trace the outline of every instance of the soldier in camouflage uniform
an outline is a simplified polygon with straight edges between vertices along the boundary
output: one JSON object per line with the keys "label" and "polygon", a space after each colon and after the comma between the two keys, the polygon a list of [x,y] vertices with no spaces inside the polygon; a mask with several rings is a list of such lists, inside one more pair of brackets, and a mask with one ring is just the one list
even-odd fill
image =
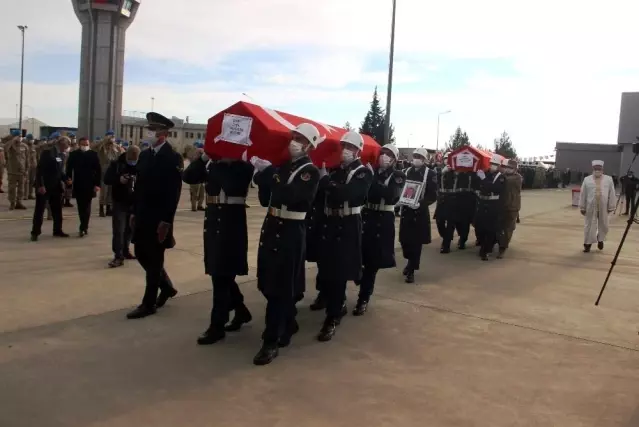
{"label": "soldier in camouflage uniform", "polygon": [[6,162],[4,151],[4,139],[0,141],[0,193],[4,193],[4,191],[2,188],[3,181],[4,177],[4,173]]}
{"label": "soldier in camouflage uniform", "polygon": [[11,139],[6,142],[4,146],[7,162],[8,184],[8,193],[10,205],[10,210],[17,209],[27,209],[22,203],[23,195],[25,174],[28,168],[28,146],[23,142],[19,130],[14,130],[11,134]]}
{"label": "soldier in camouflage uniform", "polygon": [[35,178],[37,167],[38,158],[36,152],[36,147],[33,136],[29,133],[26,137],[26,143],[28,147],[28,166],[26,174],[25,172],[24,189],[24,199],[35,200],[35,192],[34,188]]}
{"label": "soldier in camouflage uniform", "polygon": [[101,217],[109,216],[112,214],[111,199],[111,186],[104,185],[104,174],[108,168],[111,162],[117,160],[121,153],[119,147],[115,143],[114,131],[108,131],[103,139],[92,148],[98,153],[102,174],[102,182],[99,203],[99,213]]}

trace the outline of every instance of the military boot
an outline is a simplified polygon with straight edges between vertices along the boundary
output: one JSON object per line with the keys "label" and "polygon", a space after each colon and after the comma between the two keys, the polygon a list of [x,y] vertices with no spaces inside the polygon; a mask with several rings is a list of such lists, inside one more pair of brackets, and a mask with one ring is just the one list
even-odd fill
{"label": "military boot", "polygon": [[326,301],[321,291],[319,292],[318,292],[317,296],[313,302],[310,306],[311,311],[317,311],[324,310],[326,307]]}
{"label": "military boot", "polygon": [[355,308],[353,309],[352,314],[355,316],[361,316],[365,314],[367,310],[367,307],[369,302],[370,301],[366,300],[361,299],[363,300],[358,300],[358,301]]}
{"label": "military boot", "polygon": [[261,348],[256,355],[253,360],[253,364],[260,366],[266,365],[271,363],[279,354],[278,345],[270,343],[271,344],[264,343]]}
{"label": "military boot", "polygon": [[235,311],[234,317],[231,322],[224,326],[224,330],[228,332],[234,332],[240,330],[243,325],[250,322],[252,320],[252,316],[250,312],[247,307],[242,303]]}
{"label": "military boot", "polygon": [[338,324],[338,320],[333,318],[327,317],[325,320],[323,325],[318,335],[317,336],[317,340],[321,342],[326,342],[332,340],[335,334]]}

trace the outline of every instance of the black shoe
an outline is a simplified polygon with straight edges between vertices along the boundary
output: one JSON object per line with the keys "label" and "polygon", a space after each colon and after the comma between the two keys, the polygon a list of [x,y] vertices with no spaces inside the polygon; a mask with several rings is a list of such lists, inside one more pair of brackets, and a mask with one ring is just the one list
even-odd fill
{"label": "black shoe", "polygon": [[106,216],[112,216],[112,209],[111,205],[107,205],[106,208],[106,213],[105,211]]}
{"label": "black shoe", "polygon": [[458,245],[458,249],[463,250],[467,249],[466,248],[466,242],[464,241],[459,241]]}
{"label": "black shoe", "polygon": [[113,260],[108,263],[108,267],[111,268],[115,268],[120,267],[124,265],[124,263],[123,259],[119,258],[114,258]]}
{"label": "black shoe", "polygon": [[126,315],[127,319],[138,319],[146,317],[152,315],[156,313],[156,308],[154,307],[147,307],[146,305],[142,304],[137,307]]}
{"label": "black shoe", "polygon": [[278,346],[273,344],[263,344],[263,345],[254,358],[252,362],[256,365],[261,366],[269,364],[277,357],[279,352]]}
{"label": "black shoe", "polygon": [[205,211],[206,209],[202,206],[198,206],[197,209],[197,211]]}
{"label": "black shoe", "polygon": [[166,291],[161,291],[157,299],[156,306],[158,308],[160,308],[164,306],[169,299],[174,297],[176,296],[178,292],[176,289],[172,288],[170,290]]}
{"label": "black shoe", "polygon": [[604,242],[600,241],[597,244],[597,246],[599,250],[603,250],[604,248]]}
{"label": "black shoe", "polygon": [[348,309],[346,303],[347,302],[344,302],[341,309],[339,318],[337,320],[338,324],[340,323],[342,318],[348,314]]}
{"label": "black shoe", "polygon": [[442,246],[440,249],[440,253],[443,254],[447,254],[451,251],[449,246]]}
{"label": "black shoe", "polygon": [[36,234],[31,234],[30,240],[33,242],[37,242],[38,241],[38,237],[40,237]]}
{"label": "black shoe", "polygon": [[86,231],[82,230],[80,230],[78,236],[81,238],[87,235],[88,233]]}
{"label": "black shoe", "polygon": [[70,237],[69,234],[67,234],[61,231],[57,232],[54,232],[53,235],[55,237],[66,238]]}
{"label": "black shoe", "polygon": [[496,258],[498,259],[502,259],[504,256],[505,251],[506,253],[506,248],[499,248],[499,250],[498,254]]}
{"label": "black shoe", "polygon": [[402,274],[405,276],[407,276],[409,274],[410,270],[410,262],[407,262],[407,263],[404,269],[403,270]]}
{"label": "black shoe", "polygon": [[367,310],[368,302],[369,301],[358,301],[356,306],[351,313],[355,316],[361,316],[365,314]]}
{"label": "black shoe", "polygon": [[481,253],[480,256],[481,260],[484,261],[488,261],[489,257],[488,259],[488,254],[484,253]]}
{"label": "black shoe", "polygon": [[324,323],[318,335],[317,336],[317,340],[321,342],[326,342],[331,340],[335,334],[338,323],[337,319],[331,319],[327,318]]}
{"label": "black shoe", "polygon": [[413,283],[415,282],[414,271],[409,271],[407,275],[406,274],[405,282],[408,283]]}
{"label": "black shoe", "polygon": [[100,217],[104,217],[106,216],[105,214],[104,205],[100,205],[99,208],[99,215]]}
{"label": "black shoe", "polygon": [[249,323],[252,319],[252,315],[246,306],[243,304],[236,309],[234,317],[231,322],[224,326],[224,330],[228,332],[234,332],[240,330],[243,324]]}
{"label": "black shoe", "polygon": [[19,203],[16,203],[15,208],[17,210],[25,210],[27,209],[26,206],[24,206],[21,202],[17,202]]}
{"label": "black shoe", "polygon": [[128,260],[135,260],[137,259],[134,255],[129,252],[128,252],[124,254],[124,258]]}
{"label": "black shoe", "polygon": [[326,307],[326,302],[321,292],[319,292],[312,304],[311,302],[310,309],[312,311],[317,311],[324,310]]}
{"label": "black shoe", "polygon": [[590,252],[591,248],[591,244],[585,244],[583,245],[584,247],[583,252],[586,253]]}
{"label": "black shoe", "polygon": [[225,331],[217,328],[209,327],[206,331],[201,334],[197,339],[197,345],[211,345],[217,343],[225,338]]}
{"label": "black shoe", "polygon": [[294,335],[299,332],[299,324],[295,320],[292,325],[287,326],[285,333],[281,336],[278,342],[278,346],[281,348],[289,346],[293,335]]}
{"label": "black shoe", "polygon": [[68,201],[66,202],[65,202],[63,206],[67,208],[72,208],[75,206]]}

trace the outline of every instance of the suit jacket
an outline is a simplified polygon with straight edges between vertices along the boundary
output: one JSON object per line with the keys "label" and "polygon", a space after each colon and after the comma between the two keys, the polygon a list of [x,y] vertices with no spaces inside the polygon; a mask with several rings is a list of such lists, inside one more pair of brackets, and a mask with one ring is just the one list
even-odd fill
{"label": "suit jacket", "polygon": [[[156,154],[152,148],[141,152],[137,166],[138,172],[135,186],[133,211],[136,217],[133,238],[134,243],[140,239],[157,239],[157,226],[162,222],[173,224],[181,192],[183,164],[182,158],[167,141]],[[163,245],[168,248],[173,247],[175,243],[173,237],[173,226]]]}
{"label": "suit jacket", "polygon": [[73,197],[78,198],[90,198],[95,197],[95,192],[94,188],[100,186],[101,169],[98,156],[96,152],[90,150],[85,152],[81,150],[75,150],[69,154],[66,167],[66,176],[72,179],[73,191]]}
{"label": "suit jacket", "polygon": [[35,188],[44,187],[49,194],[62,194],[64,191],[64,183],[67,179],[63,166],[64,162],[64,153],[61,153],[56,146],[42,151],[37,167],[35,184]]}

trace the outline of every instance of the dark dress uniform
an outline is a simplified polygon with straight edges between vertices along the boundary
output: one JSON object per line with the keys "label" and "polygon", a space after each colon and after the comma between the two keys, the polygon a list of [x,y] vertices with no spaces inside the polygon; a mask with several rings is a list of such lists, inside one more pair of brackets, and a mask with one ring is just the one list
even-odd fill
{"label": "dark dress uniform", "polygon": [[455,195],[453,199],[452,215],[456,230],[459,236],[458,248],[462,250],[466,248],[466,244],[469,234],[471,225],[473,221],[476,209],[477,195],[476,190],[480,182],[475,173],[469,172],[459,172],[457,175],[457,185]]}
{"label": "dark dress uniform", "polygon": [[278,167],[270,166],[255,175],[254,180],[258,187],[258,196],[262,206],[268,207],[268,212],[263,223],[258,250],[257,272],[258,288],[267,300],[263,346],[254,359],[254,363],[260,365],[270,363],[277,355],[279,347],[289,346],[292,335],[299,330],[295,319],[297,312],[295,305],[301,298],[305,289],[306,229],[306,217],[316,195],[319,179],[319,171],[312,163],[308,156],[303,156]]}
{"label": "dark dress uniform", "polygon": [[[135,216],[132,240],[135,246],[135,255],[146,274],[146,289],[140,306],[128,314],[127,318],[141,318],[155,313],[156,307],[162,307],[168,299],[176,295],[177,291],[173,286],[164,268],[164,251],[174,247],[173,224],[181,192],[183,164],[183,159],[172,147],[168,141],[163,144],[141,152],[138,160],[133,212]],[[174,124],[168,119],[156,113],[147,113],[148,126],[162,129],[170,129]],[[161,223],[169,224],[169,228],[165,239],[160,243],[158,236],[158,229]]]}
{"label": "dark dress uniform", "polygon": [[66,174],[72,181],[72,197],[76,199],[80,225],[79,230],[82,235],[87,233],[91,211],[91,204],[92,200],[96,195],[95,187],[100,187],[101,183],[101,168],[98,156],[96,152],[92,150],[83,151],[79,149],[69,153],[66,165]]}
{"label": "dark dress uniform", "polygon": [[49,204],[53,220],[53,235],[57,237],[68,237],[68,235],[62,231],[62,201],[65,184],[67,177],[63,166],[64,162],[65,153],[60,152],[57,146],[54,146],[42,151],[37,167],[35,185],[36,189],[43,187],[46,189],[45,194],[36,193],[36,199],[31,234],[31,240],[36,242],[41,231],[45,209]]}
{"label": "dark dress uniform", "polygon": [[363,230],[362,235],[362,261],[363,267],[362,276],[359,282],[360,287],[357,305],[353,312],[354,316],[361,315],[366,312],[369,300],[373,293],[377,273],[379,269],[392,268],[396,266],[395,253],[395,219],[394,208],[400,197],[406,178],[405,174],[392,166],[384,170],[379,168],[375,171],[368,194],[368,200],[362,211]]}
{"label": "dark dress uniform", "polygon": [[454,214],[457,185],[457,174],[452,170],[448,169],[442,173],[439,179],[439,185],[437,197],[437,203],[434,215],[438,232],[442,239],[442,245],[439,253],[449,253],[451,241],[453,240],[455,228]]}
{"label": "dark dress uniform", "polygon": [[[247,259],[248,239],[246,207],[245,203],[253,173],[253,165],[243,161],[211,161],[207,163],[200,157],[191,163],[183,174],[183,181],[190,185],[205,184],[207,205],[204,223],[204,255],[205,273],[211,276],[213,291],[213,302],[209,327],[198,339],[198,344],[212,344],[225,337],[225,331],[238,331],[244,323],[248,323],[253,318],[244,303],[244,298],[234,278],[248,274],[248,263]],[[232,322],[227,325],[230,310],[235,310],[235,316]]]}
{"label": "dark dress uniform", "polygon": [[422,248],[422,244],[431,244],[431,230],[429,206],[435,202],[437,197],[437,175],[435,171],[429,168],[423,167],[418,168],[410,167],[406,172],[406,179],[414,181],[423,182],[425,187],[422,192],[419,208],[414,209],[404,206],[402,208],[400,223],[399,238],[404,258],[408,261],[404,273],[407,278],[407,282],[412,283],[414,280],[414,271],[419,269]]}
{"label": "dark dress uniform", "polygon": [[[318,190],[311,208],[306,217],[306,227],[307,231],[306,238],[306,260],[309,262],[318,262],[319,248],[321,237],[321,226],[324,222],[324,201],[325,195],[323,191]],[[309,308],[314,311],[325,309],[325,298],[321,291],[321,281],[318,273],[316,277],[316,282],[315,287],[318,292],[316,298]]]}
{"label": "dark dress uniform", "polygon": [[321,342],[332,339],[336,328],[345,312],[345,295],[347,280],[359,281],[362,273],[362,225],[361,210],[365,203],[372,180],[373,173],[358,160],[352,161],[347,167],[339,168],[320,180],[320,189],[325,192],[325,215],[321,231],[320,251],[318,262],[318,273],[326,299],[326,318],[318,337]]}
{"label": "dark dress uniform", "polygon": [[488,254],[492,252],[497,240],[499,231],[501,206],[500,197],[505,185],[505,176],[499,172],[487,172],[483,180],[479,183],[477,207],[475,218],[475,226],[478,238],[480,242],[480,255],[483,260],[488,260]]}

